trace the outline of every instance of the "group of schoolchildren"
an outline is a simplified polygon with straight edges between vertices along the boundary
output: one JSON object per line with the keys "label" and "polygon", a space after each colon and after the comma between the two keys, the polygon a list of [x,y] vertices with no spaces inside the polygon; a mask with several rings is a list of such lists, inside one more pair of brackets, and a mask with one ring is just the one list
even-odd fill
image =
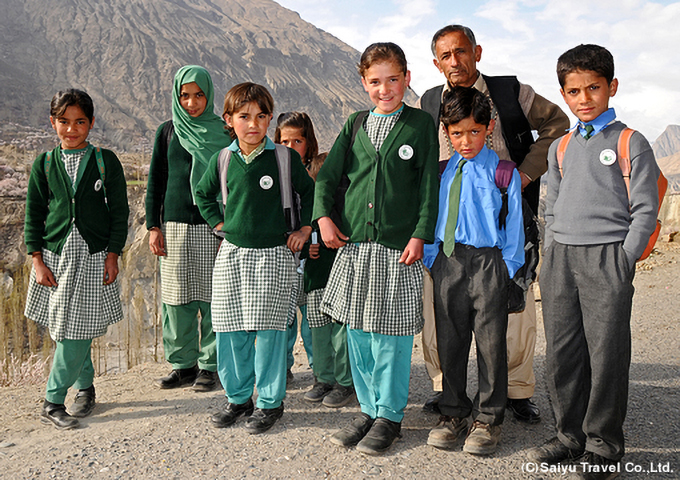
{"label": "group of schoolchildren", "polygon": [[[466,453],[493,454],[498,443],[507,393],[506,335],[508,282],[525,260],[520,178],[514,171],[504,200],[493,179],[500,159],[485,143],[493,124],[489,99],[475,88],[455,87],[445,95],[440,117],[455,152],[439,177],[437,132],[429,114],[402,102],[411,78],[403,51],[394,43],[376,43],[364,50],[358,66],[362,84],[375,108],[351,114],[323,162],[307,114],[281,114],[274,142],[266,135],[275,107],[267,88],[250,82],[237,85],[226,94],[222,119],[213,113],[213,82],[202,67],[182,67],[174,79],[172,128],[159,126],[147,191],[147,218],[152,252],[162,257],[164,347],[174,371],[160,381],[162,389],[191,384],[196,391],[212,390],[219,376],[228,404],[210,419],[215,427],[230,427],[243,414],[248,433],[265,433],[282,416],[290,367],[288,344],[297,335],[296,306],[306,303],[301,330],[316,382],[304,400],[342,407],[356,395],[362,411],[329,440],[371,455],[386,451],[399,437],[408,397],[413,342],[423,325],[423,263],[434,279],[439,351],[446,393],[438,423],[427,442],[445,449],[463,437]],[[549,150],[544,261],[540,279],[546,337],[548,385],[557,423],[557,437],[529,453],[534,460],[553,464],[587,455],[589,462],[607,466],[621,459],[630,357],[630,321],[635,265],[656,223],[658,168],[647,141],[637,132],[631,140],[630,194],[614,161],[617,140],[623,127],[607,104],[617,89],[612,55],[602,47],[583,44],[561,55],[557,67],[562,96],[579,121],[560,161],[556,141]],[[72,428],[96,406],[89,344],[122,316],[117,284],[117,261],[126,240],[128,209],[123,171],[114,153],[93,147],[86,139],[94,123],[92,100],[83,91],[69,90],[55,94],[49,115],[61,144],[35,160],[28,187],[25,236],[33,264],[26,309],[27,317],[47,327],[57,345],[41,419],[60,428]],[[474,332],[480,389],[472,402],[466,394],[468,356]],[[64,403],[69,387],[77,389],[75,402],[67,413]]]}

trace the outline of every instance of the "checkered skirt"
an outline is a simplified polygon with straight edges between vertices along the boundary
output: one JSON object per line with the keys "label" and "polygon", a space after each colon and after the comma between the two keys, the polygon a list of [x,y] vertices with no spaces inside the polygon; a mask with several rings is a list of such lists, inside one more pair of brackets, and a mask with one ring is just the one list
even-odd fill
{"label": "checkered skirt", "polygon": [[39,285],[36,281],[35,269],[31,270],[25,312],[26,317],[48,328],[52,339],[56,341],[92,339],[104,335],[108,326],[121,320],[123,316],[122,312],[118,280],[108,285],[103,285],[104,271],[104,263],[107,255],[106,251],[89,254],[87,243],[74,227],[64,246],[60,255],[45,249],[42,250],[44,263],[53,273],[58,284],[55,288]]}
{"label": "checkered skirt", "polygon": [[296,311],[299,279],[292,253],[285,245],[271,248],[245,248],[236,246],[225,240],[221,245],[215,263],[211,307],[213,331],[218,332],[226,332],[248,330],[285,330],[294,320]]}
{"label": "checkered skirt", "polygon": [[332,321],[331,317],[321,312],[321,305],[325,288],[310,291],[307,295],[307,317],[310,328],[319,328],[331,323]]}
{"label": "checkered skirt", "polygon": [[212,233],[210,228],[207,224],[193,225],[175,222],[167,222],[164,226],[164,234],[167,256],[160,259],[161,293],[163,303],[170,305],[183,305],[194,301],[211,302],[213,270],[216,256],[219,248],[220,240]]}
{"label": "checkered skirt", "polygon": [[322,301],[321,311],[341,323],[349,324],[349,328],[388,335],[415,335],[421,331],[424,322],[422,313],[423,269],[422,262],[418,261],[409,266],[398,262],[402,252],[374,242],[348,244],[342,247],[338,251]]}

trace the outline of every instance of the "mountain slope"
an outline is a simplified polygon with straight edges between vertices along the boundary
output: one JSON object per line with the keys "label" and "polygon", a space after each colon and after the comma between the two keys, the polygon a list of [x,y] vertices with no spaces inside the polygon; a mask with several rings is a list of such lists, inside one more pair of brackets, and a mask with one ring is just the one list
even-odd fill
{"label": "mountain slope", "polygon": [[242,81],[252,81],[266,85],[275,97],[276,113],[293,109],[307,111],[322,134],[324,146],[328,147],[348,114],[367,105],[368,99],[362,89],[356,69],[359,53],[332,36],[303,21],[298,15],[268,0],[118,0],[110,3],[106,0],[3,0],[3,14],[0,18],[0,120],[31,125],[47,125],[49,100],[56,90],[73,86],[86,89],[95,101],[98,130],[116,145],[129,147],[152,137],[157,125],[170,116],[170,92],[174,73],[182,64],[204,65],[212,74],[216,90],[216,111],[220,114],[223,96],[230,87]]}

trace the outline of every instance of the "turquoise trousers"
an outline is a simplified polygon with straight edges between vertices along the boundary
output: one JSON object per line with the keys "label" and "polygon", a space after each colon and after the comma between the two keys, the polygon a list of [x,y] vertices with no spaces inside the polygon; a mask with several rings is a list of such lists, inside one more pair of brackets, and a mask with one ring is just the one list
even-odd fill
{"label": "turquoise trousers", "polygon": [[49,402],[56,404],[64,404],[68,390],[71,386],[78,390],[89,388],[93,383],[94,369],[91,357],[91,339],[85,340],[65,340],[57,342],[52,365],[47,384],[45,398]]}

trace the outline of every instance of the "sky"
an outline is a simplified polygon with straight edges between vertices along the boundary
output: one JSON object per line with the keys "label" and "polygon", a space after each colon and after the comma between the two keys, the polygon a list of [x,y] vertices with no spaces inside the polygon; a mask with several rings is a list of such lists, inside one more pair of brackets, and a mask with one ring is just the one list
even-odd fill
{"label": "sky", "polygon": [[614,56],[619,89],[609,105],[616,109],[617,116],[630,127],[641,131],[651,143],[671,124],[680,124],[680,1],[600,0],[596,2],[574,2],[547,0],[491,0],[487,1],[379,0],[368,2],[352,0],[277,0],[282,6],[299,13],[303,19],[328,32],[361,52],[371,43],[389,41],[399,44],[405,51],[412,77],[411,86],[419,96],[429,88],[444,83],[444,77],[433,64],[430,43],[434,32],[448,24],[462,24],[472,29],[483,52],[477,69],[488,75],[516,75],[521,82],[531,85],[536,92],[559,105],[575,121],[561,97],[555,71],[557,58],[565,51],[581,43],[594,43],[608,48]]}

